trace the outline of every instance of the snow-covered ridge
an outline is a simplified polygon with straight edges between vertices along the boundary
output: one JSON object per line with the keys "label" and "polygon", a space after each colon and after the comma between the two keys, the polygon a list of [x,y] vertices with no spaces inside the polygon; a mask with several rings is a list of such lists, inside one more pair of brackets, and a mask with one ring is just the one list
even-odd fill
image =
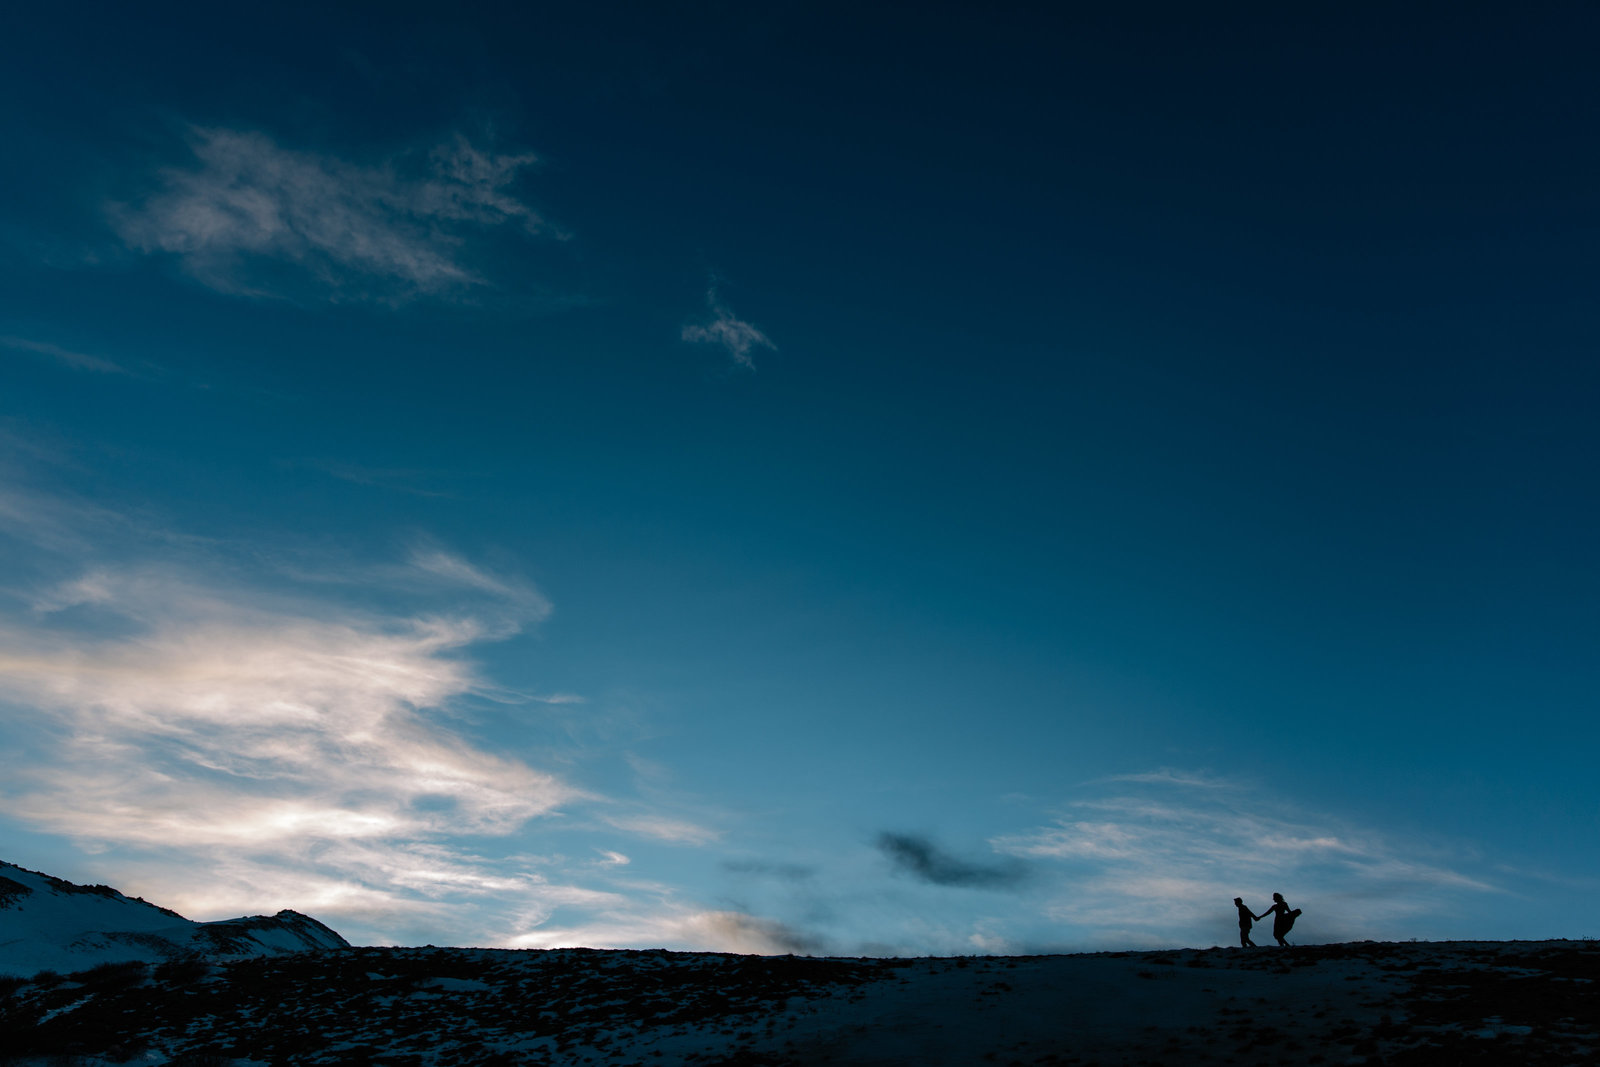
{"label": "snow-covered ridge", "polygon": [[105,963],[133,961],[158,962],[192,955],[219,961],[306,951],[349,948],[344,938],[315,919],[287,909],[273,916],[252,916],[207,923],[194,922],[173,911],[102,885],[82,885],[0,861],[0,974],[30,975],[41,970],[77,971]]}

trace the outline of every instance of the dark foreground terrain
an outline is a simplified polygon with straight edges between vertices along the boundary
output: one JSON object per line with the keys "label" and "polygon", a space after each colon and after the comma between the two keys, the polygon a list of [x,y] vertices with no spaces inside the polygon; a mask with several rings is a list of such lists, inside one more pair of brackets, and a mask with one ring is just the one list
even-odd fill
{"label": "dark foreground terrain", "polygon": [[1600,1062],[1600,942],[1372,943],[1244,951],[1223,949],[1026,957],[834,959],[593,950],[353,949],[214,964],[192,959],[158,965],[110,964],[64,977],[51,974],[0,982],[0,1063],[493,1065],[498,1064],[1114,1064],[1141,1063],[1333,1064],[1571,1064]]}

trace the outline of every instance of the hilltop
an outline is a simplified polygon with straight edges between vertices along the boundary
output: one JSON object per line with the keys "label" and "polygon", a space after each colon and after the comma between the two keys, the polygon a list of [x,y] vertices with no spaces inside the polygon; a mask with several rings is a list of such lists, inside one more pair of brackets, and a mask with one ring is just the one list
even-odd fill
{"label": "hilltop", "polygon": [[349,946],[343,937],[314,919],[291,910],[211,922],[194,922],[175,912],[104,885],[82,885],[0,861],[0,974],[27,976],[41,970],[77,971],[100,964],[139,961],[150,963],[191,956],[217,961]]}

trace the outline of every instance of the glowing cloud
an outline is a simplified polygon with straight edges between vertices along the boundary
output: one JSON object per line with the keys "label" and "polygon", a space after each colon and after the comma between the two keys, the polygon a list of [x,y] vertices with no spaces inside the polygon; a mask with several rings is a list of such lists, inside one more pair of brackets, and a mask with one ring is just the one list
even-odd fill
{"label": "glowing cloud", "polygon": [[6,628],[0,670],[9,690],[54,719],[53,758],[15,775],[5,793],[10,813],[72,837],[182,845],[266,845],[276,841],[394,838],[442,832],[503,834],[577,794],[552,776],[476,748],[432,725],[423,712],[474,690],[472,670],[448,654],[486,635],[483,625],[469,618],[421,617],[401,619],[312,617],[285,604],[252,604],[168,572],[120,572],[101,569],[40,600],[47,611],[88,604],[123,630],[104,636],[47,629]]}
{"label": "glowing cloud", "polygon": [[[0,736],[14,757],[0,786],[0,816],[73,841],[88,852],[116,852],[118,878],[130,888],[203,919],[287,906],[318,913],[359,940],[451,940],[466,944],[501,944],[541,928],[560,910],[566,920],[602,911],[635,924],[682,910],[655,887],[644,893],[602,884],[629,862],[622,852],[601,848],[601,862],[475,851],[488,842],[515,840],[534,821],[559,827],[569,805],[613,809],[616,803],[467,738],[451,709],[470,696],[506,702],[508,692],[484,679],[462,653],[477,642],[504,639],[549,615],[550,605],[538,588],[430,545],[413,549],[405,564],[358,568],[342,586],[314,573],[304,582],[218,569],[215,554],[163,535],[145,545],[165,562],[81,564],[74,576],[34,590],[7,589],[0,600]],[[85,557],[115,541],[127,552],[137,527],[121,517],[39,493],[0,492],[0,529],[51,559]],[[454,602],[451,610],[371,612],[334,598],[360,582],[381,582],[387,594]],[[702,843],[712,835],[635,805],[612,823],[624,833]],[[579,701],[572,693],[514,702]]]}

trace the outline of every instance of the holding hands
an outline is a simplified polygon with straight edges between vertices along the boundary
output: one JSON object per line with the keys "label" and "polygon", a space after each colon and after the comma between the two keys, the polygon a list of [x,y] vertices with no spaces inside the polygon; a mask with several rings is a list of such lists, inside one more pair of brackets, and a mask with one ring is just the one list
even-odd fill
{"label": "holding hands", "polygon": [[1249,935],[1253,922],[1263,919],[1268,915],[1274,915],[1273,934],[1279,945],[1285,947],[1291,947],[1284,937],[1291,930],[1297,917],[1302,913],[1299,909],[1291,909],[1280,893],[1272,893],[1274,903],[1259,915],[1254,914],[1243,902],[1241,898],[1233,898],[1238,912],[1241,947],[1256,947]]}

